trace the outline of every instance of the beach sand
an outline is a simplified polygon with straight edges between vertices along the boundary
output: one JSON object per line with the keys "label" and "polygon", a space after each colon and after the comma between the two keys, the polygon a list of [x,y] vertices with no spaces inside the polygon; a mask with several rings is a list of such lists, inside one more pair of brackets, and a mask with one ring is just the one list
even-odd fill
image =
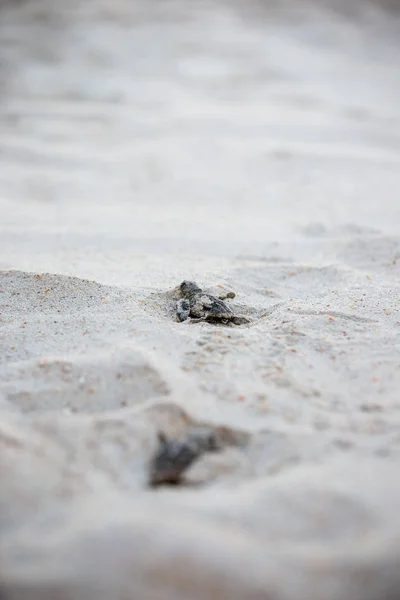
{"label": "beach sand", "polygon": [[[397,600],[400,596],[400,354],[400,138],[399,17],[375,4],[245,2],[59,1],[4,2],[0,14],[0,584],[4,600],[358,600]],[[181,486],[148,488],[148,464],[157,446],[157,431],[182,439],[198,425],[217,432],[222,450],[204,455],[188,470]],[[235,290],[232,308],[251,322],[238,327],[175,321],[176,287],[186,278],[213,292]]]}

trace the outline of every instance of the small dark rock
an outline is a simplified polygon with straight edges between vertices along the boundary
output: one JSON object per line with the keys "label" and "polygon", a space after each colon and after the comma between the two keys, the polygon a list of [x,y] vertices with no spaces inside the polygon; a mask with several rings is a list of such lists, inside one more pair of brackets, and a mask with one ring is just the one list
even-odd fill
{"label": "small dark rock", "polygon": [[159,432],[158,435],[159,446],[151,461],[150,466],[149,483],[153,486],[164,484],[168,484],[172,485],[180,483],[182,475],[193,463],[205,453],[216,451],[220,449],[216,435],[211,429],[194,429],[184,440],[172,439],[168,439],[164,432]]}

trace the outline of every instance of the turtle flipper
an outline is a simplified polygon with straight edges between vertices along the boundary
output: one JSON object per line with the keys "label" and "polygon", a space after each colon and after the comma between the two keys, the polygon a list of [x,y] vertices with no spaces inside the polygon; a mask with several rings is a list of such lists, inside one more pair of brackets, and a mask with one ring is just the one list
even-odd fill
{"label": "turtle flipper", "polygon": [[190,302],[186,299],[182,299],[177,302],[177,315],[178,321],[182,322],[188,319],[190,315]]}
{"label": "turtle flipper", "polygon": [[236,296],[235,292],[231,291],[227,292],[220,292],[222,293],[218,294],[218,298],[221,300],[232,299],[234,299]]}
{"label": "turtle flipper", "polygon": [[230,320],[236,325],[241,325],[248,324],[252,321],[246,317],[242,316],[235,316]]}

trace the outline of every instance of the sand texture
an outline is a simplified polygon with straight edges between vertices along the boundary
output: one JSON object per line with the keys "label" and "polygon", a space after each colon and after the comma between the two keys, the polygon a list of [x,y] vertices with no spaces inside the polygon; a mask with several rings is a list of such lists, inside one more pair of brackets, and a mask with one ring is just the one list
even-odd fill
{"label": "sand texture", "polygon": [[[32,0],[0,4],[0,600],[397,600],[400,596],[400,195],[400,19],[378,3],[234,2]],[[149,462],[157,448],[159,430],[180,441],[204,429],[216,437],[220,451],[205,453],[188,469],[181,486],[151,488],[148,484]],[[231,308],[251,321],[239,327],[176,321],[174,309],[178,286],[183,279],[193,279],[211,293],[235,290]]]}

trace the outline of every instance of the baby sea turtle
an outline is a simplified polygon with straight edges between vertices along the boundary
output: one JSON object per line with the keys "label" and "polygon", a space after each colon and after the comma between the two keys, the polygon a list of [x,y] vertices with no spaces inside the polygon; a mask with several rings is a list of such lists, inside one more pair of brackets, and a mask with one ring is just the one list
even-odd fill
{"label": "baby sea turtle", "polygon": [[206,452],[212,452],[220,449],[217,438],[214,432],[209,430],[200,430],[190,433],[184,440],[172,439],[168,439],[164,432],[158,432],[158,438],[159,446],[151,461],[150,466],[149,483],[153,486],[164,484],[178,484],[183,474],[200,456]]}
{"label": "baby sea turtle", "polygon": [[248,318],[235,315],[231,308],[222,300],[235,298],[235,292],[222,293],[219,297],[214,296],[203,291],[195,282],[189,281],[183,281],[180,286],[180,292],[182,297],[177,303],[177,317],[180,322],[187,320],[190,317],[197,321],[206,321],[212,323],[216,323],[241,325],[249,322]]}

